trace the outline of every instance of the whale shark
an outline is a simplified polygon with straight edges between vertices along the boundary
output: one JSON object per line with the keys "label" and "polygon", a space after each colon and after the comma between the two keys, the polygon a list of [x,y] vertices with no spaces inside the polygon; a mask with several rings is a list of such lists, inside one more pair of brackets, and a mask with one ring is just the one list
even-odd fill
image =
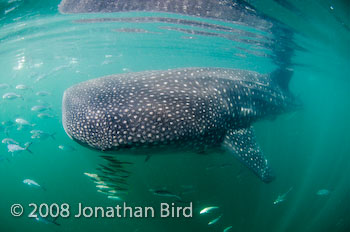
{"label": "whale shark", "polygon": [[[258,120],[275,118],[279,114],[297,109],[298,103],[288,89],[288,84],[292,74],[291,67],[294,50],[301,49],[293,41],[293,31],[282,23],[265,15],[244,0],[169,0],[165,1],[155,0],[62,0],[58,7],[62,14],[93,13],[88,17],[83,17],[72,22],[79,24],[86,23],[147,23],[151,22],[165,24],[158,29],[176,31],[191,35],[219,37],[270,52],[262,54],[255,50],[246,52],[270,58],[277,67],[276,71],[269,74],[262,74],[245,70],[217,68],[186,68],[171,70],[146,71],[137,73],[120,74],[103,77],[78,84],[66,90],[63,97],[62,115],[64,129],[71,138],[85,146],[106,152],[128,151],[132,154],[165,154],[182,151],[194,151],[201,154],[212,149],[221,149],[233,155],[265,182],[271,182],[274,177],[268,162],[256,141],[252,125]],[[153,12],[152,16],[124,15],[123,12]],[[107,161],[112,163],[111,167],[120,168],[121,164],[112,156],[108,156]],[[108,182],[112,171],[105,167],[100,167],[104,177]],[[116,31],[143,33],[148,31],[123,28]],[[101,18],[100,13],[114,13]],[[156,13],[168,13],[165,15]]]}
{"label": "whale shark", "polygon": [[264,182],[270,182],[274,179],[274,175],[267,160],[255,138],[253,124],[259,120],[275,118],[277,115],[294,110],[298,107],[298,102],[288,88],[288,70],[264,74],[246,70],[221,68],[192,67],[178,69],[147,71],[112,75],[98,78],[79,83],[65,90],[62,102],[62,121],[64,129],[70,138],[87,147],[105,152],[131,151],[130,154],[166,154],[171,152],[190,151],[200,153],[216,149],[223,150],[231,154],[251,170]]}

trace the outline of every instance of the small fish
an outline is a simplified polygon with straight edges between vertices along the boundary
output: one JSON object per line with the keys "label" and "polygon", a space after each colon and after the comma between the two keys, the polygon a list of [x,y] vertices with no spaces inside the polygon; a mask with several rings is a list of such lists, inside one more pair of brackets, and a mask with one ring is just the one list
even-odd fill
{"label": "small fish", "polygon": [[6,100],[11,100],[19,98],[23,99],[22,95],[17,94],[12,92],[8,93],[6,93],[1,97]]}
{"label": "small fish", "polygon": [[221,215],[214,219],[209,222],[208,225],[212,225],[216,223],[221,219],[222,215],[221,213]]}
{"label": "small fish", "polygon": [[17,84],[15,88],[19,90],[26,90],[30,89],[28,86],[21,84],[18,85]]}
{"label": "small fish", "polygon": [[38,130],[32,130],[30,133],[32,134],[31,138],[33,139],[37,139],[44,140],[50,137],[54,140],[55,140],[55,139],[54,135],[57,133],[51,133],[53,134],[48,133]]}
{"label": "small fish", "polygon": [[36,92],[36,95],[39,96],[46,96],[51,95],[51,93],[46,91],[40,91]]}
{"label": "small fish", "polygon": [[31,143],[27,143],[26,142],[25,147],[21,147],[20,145],[16,144],[9,144],[7,145],[8,151],[9,152],[13,153],[12,154],[12,156],[13,156],[15,152],[28,151],[30,153],[31,153],[33,152],[29,150],[29,145],[30,147]]}
{"label": "small fish", "polygon": [[108,195],[109,197],[109,193],[104,190],[99,189],[96,191],[105,195]]}
{"label": "small fish", "polygon": [[86,172],[83,174],[91,178],[96,179],[98,178],[98,175],[93,173],[88,173]]}
{"label": "small fish", "polygon": [[107,185],[107,183],[103,181],[95,181],[94,183],[98,185]]}
{"label": "small fish", "polygon": [[226,227],[223,231],[224,232],[226,232],[232,229],[233,227],[234,226],[230,226]]}
{"label": "small fish", "polygon": [[123,199],[117,196],[110,196],[112,195],[108,196],[108,198],[114,200],[123,201]]}
{"label": "small fish", "polygon": [[69,145],[59,145],[58,148],[63,151],[70,152],[75,151],[77,150],[73,147]]}
{"label": "small fish", "polygon": [[1,84],[0,85],[0,89],[6,89],[10,87],[8,84],[4,83],[3,83]]}
{"label": "small fish", "polygon": [[148,190],[154,194],[154,195],[163,197],[174,198],[180,201],[182,201],[182,198],[181,197],[166,190],[158,190],[150,189]]}
{"label": "small fish", "polygon": [[55,117],[53,115],[46,113],[41,113],[36,116],[42,119],[51,118]]}
{"label": "small fish", "polygon": [[209,206],[211,207],[207,207],[201,210],[200,213],[200,214],[204,214],[209,213],[214,210],[218,209],[220,207],[214,206]]}
{"label": "small fish", "polygon": [[56,208],[57,207],[51,208],[50,209],[50,213],[47,212],[48,209],[44,209],[46,208],[44,207],[41,213],[45,214],[48,213],[48,214],[45,218],[41,217],[39,213],[38,213],[34,219],[38,222],[40,222],[46,224],[52,224],[58,226],[60,226],[60,224],[56,222],[59,217],[53,217],[50,215],[58,215],[59,213]]}
{"label": "small fish", "polygon": [[19,118],[15,119],[15,122],[20,125],[24,125],[33,126],[35,125],[28,122],[28,121],[22,118]]}
{"label": "small fish", "polygon": [[110,187],[106,185],[97,185],[96,187],[100,189],[110,189]]}
{"label": "small fish", "polygon": [[13,139],[11,138],[6,138],[2,140],[2,143],[5,144],[17,144],[18,146],[19,143]]}
{"label": "small fish", "polygon": [[22,118],[18,118],[14,120],[16,121],[14,122],[16,122],[18,126],[17,130],[21,130],[25,127],[34,127],[35,125],[36,124],[32,124],[30,123],[26,120]]}
{"label": "small fish", "polygon": [[13,126],[14,128],[15,123],[12,121],[4,121],[2,122],[1,123],[1,124],[0,128],[1,126],[1,131],[3,131],[8,137],[9,135],[9,131]]}
{"label": "small fish", "polygon": [[46,111],[51,109],[51,107],[43,105],[35,105],[37,106],[33,106],[31,109],[31,111],[40,112]]}
{"label": "small fish", "polygon": [[22,183],[29,185],[27,186],[31,186],[43,189],[45,191],[47,190],[35,181],[30,179],[26,179],[22,181],[24,182]]}
{"label": "small fish", "polygon": [[16,124],[12,121],[8,120],[9,121],[2,121],[1,124],[6,127],[12,127]]}
{"label": "small fish", "polygon": [[322,189],[318,190],[316,194],[320,196],[328,196],[330,192],[329,190],[325,189]]}
{"label": "small fish", "polygon": [[277,199],[272,203],[275,205],[280,203],[284,201],[285,201],[285,199],[287,195],[293,188],[292,186],[287,192],[283,194],[278,196]]}
{"label": "small fish", "polygon": [[52,220],[47,217],[45,218],[41,217],[38,213],[37,215],[34,219],[39,222],[46,224],[52,224],[58,226],[60,226],[60,224],[56,222],[56,221],[58,217],[52,219]]}

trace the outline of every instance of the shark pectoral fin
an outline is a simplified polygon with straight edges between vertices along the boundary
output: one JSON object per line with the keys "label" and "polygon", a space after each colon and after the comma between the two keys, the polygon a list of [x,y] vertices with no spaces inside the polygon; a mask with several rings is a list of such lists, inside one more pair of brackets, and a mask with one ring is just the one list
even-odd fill
{"label": "shark pectoral fin", "polygon": [[236,158],[240,161],[251,170],[262,180],[267,183],[272,181],[275,178],[268,164],[268,162],[264,155],[263,155],[259,146],[256,142],[253,128],[246,128],[248,129],[229,130],[226,135],[223,145],[229,152],[234,154]]}

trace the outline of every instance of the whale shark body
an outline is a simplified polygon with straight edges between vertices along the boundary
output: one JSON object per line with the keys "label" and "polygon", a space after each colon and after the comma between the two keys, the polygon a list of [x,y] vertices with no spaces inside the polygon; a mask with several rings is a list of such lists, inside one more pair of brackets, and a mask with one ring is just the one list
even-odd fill
{"label": "whale shark body", "polygon": [[91,148],[103,151],[131,151],[130,154],[137,154],[145,150],[149,154],[155,153],[160,150],[205,152],[210,149],[224,149],[236,157],[266,183],[275,179],[268,162],[255,140],[252,124],[260,119],[269,118],[291,110],[295,108],[295,99],[288,89],[288,79],[281,79],[281,73],[265,75],[250,71],[234,69],[216,68],[185,68],[162,71],[148,71],[133,73],[113,75],[90,80],[80,83],[69,88],[64,93],[62,107],[62,118],[64,129],[69,136],[76,141]]}

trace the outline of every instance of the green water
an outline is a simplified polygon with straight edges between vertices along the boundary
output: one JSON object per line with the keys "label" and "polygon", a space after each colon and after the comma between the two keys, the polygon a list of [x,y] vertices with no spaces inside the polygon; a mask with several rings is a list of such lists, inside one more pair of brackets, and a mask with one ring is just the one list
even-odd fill
{"label": "green water", "polygon": [[[299,15],[289,11],[272,1],[261,2],[248,1],[270,17],[280,20],[295,31],[294,42],[304,49],[295,51],[293,58],[294,73],[289,89],[304,102],[302,110],[279,116],[276,120],[259,122],[254,125],[258,140],[276,175],[276,180],[269,184],[263,183],[231,156],[215,153],[206,155],[186,154],[175,156],[155,156],[145,163],[145,157],[136,157],[120,154],[120,159],[134,163],[128,169],[133,173],[128,180],[129,191],[120,195],[130,206],[151,206],[157,209],[161,202],[175,202],[171,199],[153,195],[148,189],[165,189],[181,196],[184,200],[193,202],[193,217],[189,218],[93,218],[62,218],[56,219],[60,226],[38,222],[28,216],[31,210],[28,203],[69,204],[75,215],[79,201],[88,206],[114,206],[120,202],[110,199],[97,191],[96,185],[84,173],[96,173],[97,165],[106,162],[99,157],[100,153],[83,147],[69,139],[61,124],[61,99],[65,89],[79,82],[105,75],[138,71],[187,67],[220,67],[246,69],[266,73],[274,69],[274,65],[268,57],[255,55],[246,50],[261,52],[268,55],[270,51],[221,37],[186,34],[179,31],[165,30],[160,27],[175,25],[161,22],[141,23],[114,22],[80,23],[75,20],[94,18],[154,16],[187,19],[231,27],[264,35],[265,32],[241,25],[207,19],[161,13],[142,13],[62,15],[57,10],[58,0],[43,5],[38,1],[0,1],[0,83],[9,85],[0,89],[0,95],[13,92],[23,97],[11,100],[0,99],[0,121],[4,122],[22,118],[36,125],[18,130],[16,125],[0,130],[1,139],[11,138],[23,145],[31,141],[30,149],[33,154],[25,151],[11,155],[4,143],[0,144],[0,231],[208,231],[221,231],[230,225],[233,231],[350,231],[350,149],[349,134],[350,102],[349,59],[350,55],[349,8],[346,3],[339,1],[309,1],[292,3],[300,10]],[[55,135],[44,140],[32,139],[30,132],[33,128]],[[41,118],[31,108],[36,105],[46,105],[51,108],[45,112],[51,117]],[[21,217],[11,216],[10,207],[16,203],[22,204],[25,211]],[[220,206],[218,211],[208,215],[200,215],[199,211],[205,206]],[[46,191],[23,184],[23,179],[32,179],[45,187]],[[115,31],[122,28],[135,28],[145,30],[150,33],[131,33]],[[273,204],[277,197],[291,189],[282,203]],[[59,149],[58,145],[71,146],[76,150],[64,151]],[[315,194],[322,189],[328,189],[330,194],[323,196]],[[36,96],[37,91],[49,91],[49,96]],[[207,223],[220,215],[221,219],[212,226]],[[28,87],[27,91],[14,88],[21,83]],[[192,26],[182,26],[188,30]],[[200,29],[211,33],[210,29]]]}

